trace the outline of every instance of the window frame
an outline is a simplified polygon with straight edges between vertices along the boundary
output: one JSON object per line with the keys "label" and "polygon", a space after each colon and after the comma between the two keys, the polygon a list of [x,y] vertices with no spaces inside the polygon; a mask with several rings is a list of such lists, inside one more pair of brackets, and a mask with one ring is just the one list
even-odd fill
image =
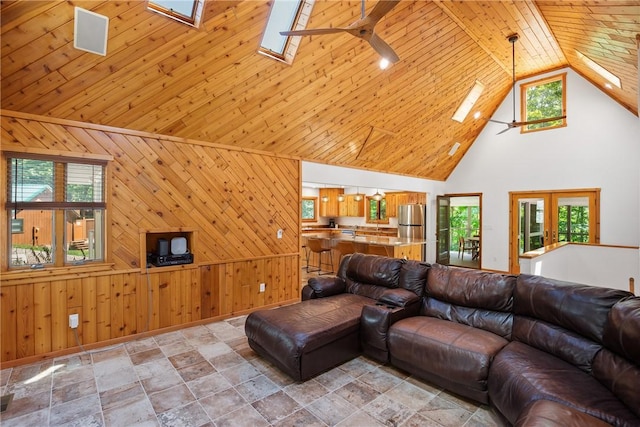
{"label": "window frame", "polygon": [[[277,52],[263,46],[263,43],[268,26],[270,22],[274,6],[278,0],[274,0],[258,46],[258,53],[284,63],[291,64],[294,58],[303,36],[288,36],[283,48],[282,52]],[[315,0],[296,0],[299,2],[295,16],[291,23],[290,28],[279,30],[281,31],[298,30],[305,29],[314,4]]]}
{"label": "window frame", "polygon": [[[70,153],[49,150],[27,149],[23,151],[2,151],[3,179],[6,185],[4,197],[5,203],[3,216],[4,220],[7,249],[7,254],[2,261],[3,270],[18,270],[29,268],[34,265],[45,268],[69,267],[87,263],[98,264],[107,263],[108,234],[107,230],[108,224],[107,218],[108,206],[108,165],[112,157],[100,155],[82,154],[77,157]],[[30,262],[23,265],[12,264],[12,230],[13,214],[14,210],[51,212],[51,249],[47,254],[51,254],[51,262],[39,262],[39,257],[35,263]],[[38,160],[52,162],[53,170],[52,197],[54,201],[17,201],[12,193],[11,177],[13,172],[11,168],[14,159]],[[72,237],[67,235],[68,228],[66,219],[67,213],[71,210],[76,211],[82,209],[87,210],[100,211],[100,223],[95,225],[95,229],[100,228],[101,239],[96,239],[96,252],[99,256],[95,259],[67,260],[68,247],[72,242]],[[101,168],[100,201],[66,201],[68,184],[68,168],[69,164],[98,166]],[[27,232],[23,227],[22,233]]]}
{"label": "window frame", "polygon": [[[387,204],[386,198],[382,198],[381,200],[377,200],[370,196],[365,196],[365,210],[366,223],[381,224],[389,224],[389,218],[386,211],[387,209],[386,203]],[[372,218],[370,214],[371,214],[371,202],[375,202],[377,205],[377,218]],[[384,202],[384,206],[385,216],[381,218],[380,214],[382,210],[382,205]]]}
{"label": "window frame", "polygon": [[[317,222],[318,214],[318,199],[317,197],[307,196],[303,196],[301,200],[301,221],[304,222]],[[303,214],[304,211],[303,206],[305,202],[313,202],[313,217],[311,218],[305,217]]]}
{"label": "window frame", "polygon": [[[520,105],[521,109],[520,116],[522,121],[530,120],[527,111],[527,90],[533,87],[537,87],[557,81],[561,81],[562,89],[562,97],[561,101],[562,105],[562,110],[560,115],[566,115],[566,77],[567,73],[563,73],[520,84]],[[530,128],[526,125],[520,127],[520,133],[526,133],[559,128],[567,126],[566,116],[563,120],[558,120],[559,124],[545,126],[545,122],[542,127]]]}
{"label": "window frame", "polygon": [[189,16],[182,14],[155,2],[154,0],[147,0],[147,9],[156,13],[158,13],[176,21],[193,27],[198,28],[200,24],[202,16],[202,12],[204,5],[204,0],[193,0],[192,14]]}

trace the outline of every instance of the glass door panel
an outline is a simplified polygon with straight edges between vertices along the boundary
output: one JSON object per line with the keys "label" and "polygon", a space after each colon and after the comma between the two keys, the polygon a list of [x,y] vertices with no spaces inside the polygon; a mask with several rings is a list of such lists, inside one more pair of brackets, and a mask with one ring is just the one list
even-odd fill
{"label": "glass door panel", "polygon": [[436,263],[444,265],[449,265],[450,261],[450,247],[449,243],[450,237],[450,199],[446,196],[437,196],[437,222],[436,226],[437,230],[437,258]]}
{"label": "glass door panel", "polygon": [[592,242],[592,236],[590,232],[592,219],[590,204],[590,198],[588,195],[582,196],[572,196],[554,195],[554,201],[555,211],[557,215],[557,225],[553,232],[554,242],[562,242],[587,243]]}
{"label": "glass door panel", "polygon": [[559,242],[580,243],[599,243],[599,189],[587,190],[539,191],[533,192],[511,193],[511,214],[510,253],[510,272],[514,274],[519,273],[519,256],[524,253],[530,251]]}
{"label": "glass door panel", "polygon": [[519,206],[520,215],[519,220],[519,255],[526,252],[537,249],[545,245],[545,207],[544,198],[536,199],[519,199]]}

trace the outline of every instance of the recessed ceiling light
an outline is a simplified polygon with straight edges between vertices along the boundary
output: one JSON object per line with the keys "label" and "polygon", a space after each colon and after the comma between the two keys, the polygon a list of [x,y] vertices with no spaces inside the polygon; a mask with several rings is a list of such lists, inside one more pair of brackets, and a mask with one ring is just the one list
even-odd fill
{"label": "recessed ceiling light", "polygon": [[478,111],[474,114],[474,119],[479,119],[481,117],[481,113],[482,112]]}
{"label": "recessed ceiling light", "polygon": [[591,69],[615,86],[621,89],[621,82],[619,78],[579,51],[576,50],[577,56]]}
{"label": "recessed ceiling light", "polygon": [[605,83],[605,88],[610,89],[614,88],[613,87],[610,83]]}
{"label": "recessed ceiling light", "polygon": [[479,98],[484,89],[484,84],[476,80],[474,85],[453,116],[452,119],[461,123],[462,123]]}
{"label": "recessed ceiling light", "polygon": [[379,65],[380,69],[384,70],[384,69],[388,68],[388,67],[390,63],[386,58],[382,58],[380,61]]}

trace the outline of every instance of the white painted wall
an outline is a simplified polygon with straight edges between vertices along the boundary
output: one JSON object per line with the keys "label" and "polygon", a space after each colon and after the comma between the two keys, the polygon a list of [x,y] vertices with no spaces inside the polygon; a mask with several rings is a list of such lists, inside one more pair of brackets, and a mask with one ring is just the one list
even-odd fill
{"label": "white painted wall", "polygon": [[[513,129],[496,136],[505,126],[489,122],[445,183],[446,193],[482,193],[482,220],[483,268],[507,271],[509,258],[509,191],[601,188],[601,244],[639,246],[640,239],[640,120],[590,83],[571,70],[567,70],[567,127],[563,128],[520,135],[519,129]],[[512,120],[512,99],[509,93],[492,118],[505,121]],[[515,101],[519,110],[519,99]],[[516,97],[520,93],[517,86]]]}
{"label": "white painted wall", "polygon": [[[571,70],[567,70],[567,96],[567,127],[521,135],[517,128],[496,136],[505,126],[489,122],[446,182],[427,180],[307,162],[303,162],[302,173],[303,181],[354,186],[422,191],[427,193],[428,240],[427,261],[435,262],[435,195],[449,193],[482,193],[482,243],[483,247],[482,268],[508,272],[509,264],[509,191],[601,188],[601,244],[640,246],[640,120],[593,85]],[[497,120],[510,121],[513,115],[511,94],[509,94],[493,116]],[[523,82],[540,79],[548,75],[541,75]],[[515,101],[519,110],[519,99]]]}
{"label": "white painted wall", "polygon": [[[624,290],[629,291],[629,279],[633,278],[636,283],[640,283],[640,263],[637,249],[618,247],[569,244],[531,259],[521,259],[520,268],[522,273],[532,274],[560,280],[569,281],[590,285]],[[640,290],[636,287],[636,295],[640,295]]]}

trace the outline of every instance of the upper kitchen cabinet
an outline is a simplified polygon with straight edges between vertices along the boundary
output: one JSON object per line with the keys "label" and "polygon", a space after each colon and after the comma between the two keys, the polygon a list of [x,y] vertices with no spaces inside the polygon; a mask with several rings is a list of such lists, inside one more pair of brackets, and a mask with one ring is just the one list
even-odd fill
{"label": "upper kitchen cabinet", "polygon": [[364,196],[361,194],[358,195],[354,194],[343,195],[345,200],[339,201],[339,216],[358,217],[364,217]]}
{"label": "upper kitchen cabinet", "polygon": [[426,193],[416,192],[387,192],[385,195],[387,205],[387,217],[397,217],[397,210],[398,206],[410,204],[426,204]]}
{"label": "upper kitchen cabinet", "polygon": [[319,188],[319,215],[325,217],[336,217],[340,215],[338,196],[344,194],[344,188]]}

